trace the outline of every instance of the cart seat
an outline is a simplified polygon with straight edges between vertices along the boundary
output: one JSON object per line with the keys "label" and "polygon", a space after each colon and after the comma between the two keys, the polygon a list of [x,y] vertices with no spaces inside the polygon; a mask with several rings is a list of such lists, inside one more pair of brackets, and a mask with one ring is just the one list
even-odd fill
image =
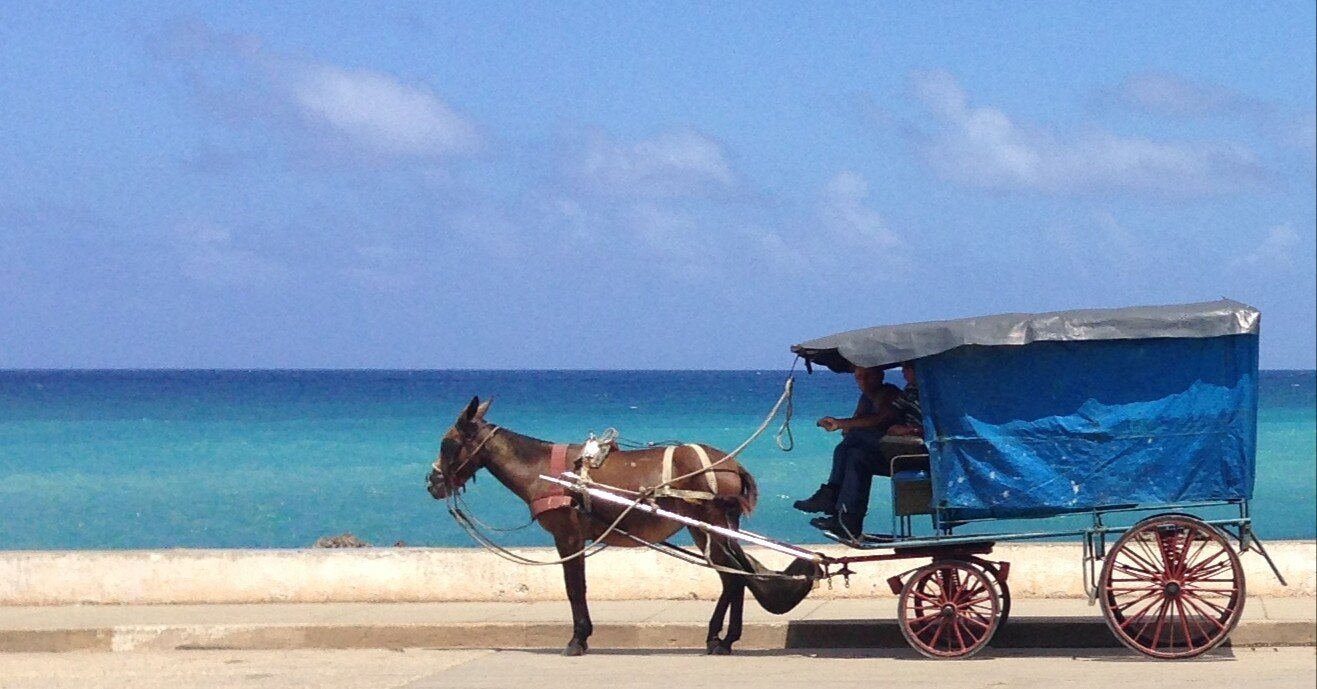
{"label": "cart seat", "polygon": [[894,511],[897,516],[906,516],[932,513],[932,501],[931,478],[925,459],[924,465],[898,470],[899,463],[895,463],[891,479],[893,497],[892,502]]}
{"label": "cart seat", "polygon": [[923,469],[907,469],[895,473],[892,477],[893,481],[924,481],[931,480],[928,471]]}

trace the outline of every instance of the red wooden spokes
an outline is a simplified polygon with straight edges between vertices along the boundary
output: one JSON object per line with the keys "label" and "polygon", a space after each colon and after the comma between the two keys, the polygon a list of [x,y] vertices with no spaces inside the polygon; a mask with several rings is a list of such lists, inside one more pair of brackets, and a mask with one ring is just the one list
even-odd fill
{"label": "red wooden spokes", "polygon": [[1221,644],[1240,619],[1244,602],[1244,579],[1239,559],[1222,534],[1196,518],[1179,515],[1153,517],[1134,526],[1119,539],[1107,556],[1100,580],[1100,597],[1107,624],[1124,645],[1150,656],[1161,658],[1184,658],[1198,655]]}
{"label": "red wooden spokes", "polygon": [[1000,594],[996,589],[993,581],[977,564],[956,560],[932,563],[918,570],[906,581],[899,600],[899,622],[903,634],[912,647],[925,656],[937,658],[966,658],[980,650],[990,641],[1000,622]]}

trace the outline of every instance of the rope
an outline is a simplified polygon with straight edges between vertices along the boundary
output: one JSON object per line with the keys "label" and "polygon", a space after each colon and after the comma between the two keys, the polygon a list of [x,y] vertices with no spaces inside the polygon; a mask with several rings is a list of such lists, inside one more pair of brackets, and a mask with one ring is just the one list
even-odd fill
{"label": "rope", "polygon": [[[793,394],[786,394],[786,408],[783,421],[774,438],[778,448],[784,452],[791,452],[794,448],[794,439],[790,426],[794,411],[794,401]],[[788,389],[793,388],[794,374],[796,364],[800,359],[799,355],[793,363],[791,370],[788,374],[787,385]]]}
{"label": "rope", "polygon": [[467,515],[456,505],[456,501],[448,500],[448,508],[450,513],[461,527],[480,545],[486,549],[504,559],[518,564],[539,566],[561,564],[568,562],[579,557],[588,557],[606,548],[607,544],[600,541],[590,544],[567,556],[561,557],[555,560],[543,561],[519,555],[496,543],[483,534],[479,530]]}
{"label": "rope", "polygon": [[[747,439],[725,456],[707,466],[701,468],[673,478],[660,484],[656,487],[665,486],[711,471],[719,465],[739,455],[765,431],[784,405],[789,409],[794,387],[794,377],[788,376],[785,382],[783,392],[761,424]],[[788,415],[783,424],[783,428],[788,428],[788,436],[790,416]]]}
{"label": "rope", "polygon": [[478,529],[456,503],[455,493],[449,493],[448,506],[449,512],[468,534],[482,546],[507,560],[521,564],[541,566],[562,564],[578,558],[587,558],[605,549],[609,545],[603,541],[614,532],[626,533],[619,528],[620,524],[631,511],[652,493],[652,489],[639,493],[637,498],[620,513],[605,530],[590,543],[572,553],[553,560],[543,561],[519,555],[495,543],[482,533]]}
{"label": "rope", "polygon": [[480,527],[486,530],[501,533],[510,533],[522,530],[528,527],[534,523],[534,518],[529,518],[527,522],[514,527],[500,527],[494,526],[477,518],[471,511],[466,503],[458,496],[456,499],[460,507],[465,508],[464,513],[469,520]]}

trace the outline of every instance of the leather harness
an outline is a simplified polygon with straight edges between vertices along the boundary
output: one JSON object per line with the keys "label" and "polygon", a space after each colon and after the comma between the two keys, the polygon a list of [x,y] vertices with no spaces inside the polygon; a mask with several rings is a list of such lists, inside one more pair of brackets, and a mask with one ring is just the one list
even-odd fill
{"label": "leather harness", "polygon": [[702,446],[695,444],[686,444],[685,446],[695,451],[702,464],[704,476],[709,487],[709,491],[686,490],[673,488],[669,485],[673,478],[673,462],[676,446],[667,446],[664,451],[661,483],[655,492],[655,497],[675,497],[691,502],[714,499],[717,495],[718,487],[716,474],[712,469],[712,464],[706,451]]}
{"label": "leather harness", "polygon": [[[654,497],[665,497],[676,498],[691,502],[714,499],[718,493],[718,485],[716,472],[712,470],[712,463],[705,448],[696,444],[688,444],[684,446],[694,450],[704,469],[703,474],[709,487],[708,491],[677,489],[668,485],[673,479],[673,465],[676,446],[665,447],[662,463],[661,483],[654,493]],[[566,487],[555,483],[550,483],[546,494],[530,502],[531,519],[536,519],[545,512],[573,505],[574,499],[567,491]],[[567,444],[554,444],[551,449],[548,475],[559,476],[571,468],[567,461]]]}
{"label": "leather harness", "polygon": [[[552,510],[572,506],[573,498],[568,494],[565,487],[551,482],[546,495],[535,499],[530,503],[531,519],[537,519],[542,514]],[[551,450],[548,475],[556,477],[569,470],[567,459],[567,444],[554,444]]]}

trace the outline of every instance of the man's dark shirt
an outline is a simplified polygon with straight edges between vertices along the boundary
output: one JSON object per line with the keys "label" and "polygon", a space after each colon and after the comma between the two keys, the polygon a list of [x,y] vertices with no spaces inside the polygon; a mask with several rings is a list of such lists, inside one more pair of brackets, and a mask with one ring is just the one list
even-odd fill
{"label": "man's dark shirt", "polygon": [[855,416],[857,418],[867,416],[876,413],[876,409],[874,404],[870,397],[866,394],[861,393],[856,409]]}
{"label": "man's dark shirt", "polygon": [[923,427],[923,419],[920,405],[918,387],[909,384],[893,401],[893,406],[900,415],[898,423],[919,427]]}

